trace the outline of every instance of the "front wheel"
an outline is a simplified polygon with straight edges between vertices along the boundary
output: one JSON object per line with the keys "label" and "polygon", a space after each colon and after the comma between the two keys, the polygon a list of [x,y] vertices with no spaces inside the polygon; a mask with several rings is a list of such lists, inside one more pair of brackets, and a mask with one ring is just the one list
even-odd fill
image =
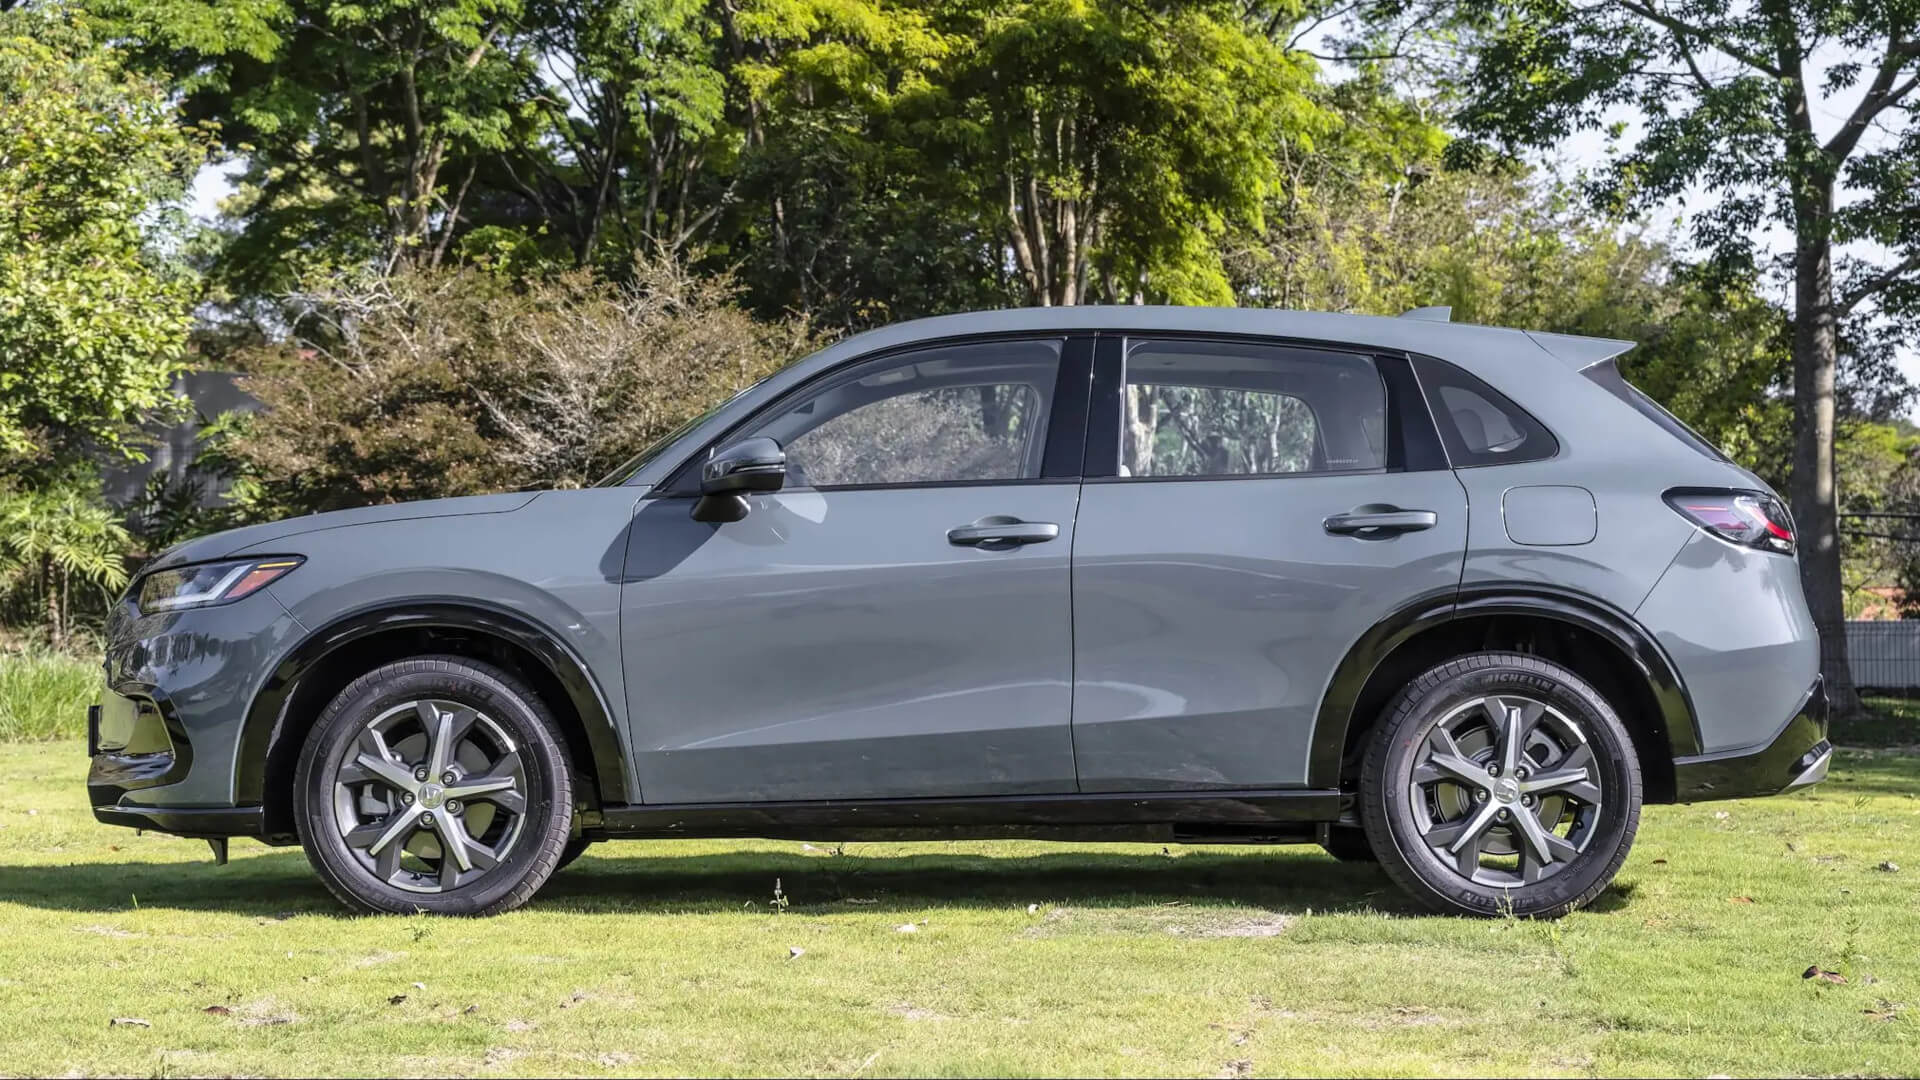
{"label": "front wheel", "polygon": [[572,810],[571,774],[552,717],[538,695],[501,669],[462,657],[438,656],[393,662],[359,677],[330,702],[309,735],[296,777],[295,820],[310,861],[330,890],[349,906],[365,912],[488,915],[510,910],[526,902],[554,871],[569,838]]}
{"label": "front wheel", "polygon": [[1587,683],[1563,667],[1523,653],[1477,653],[1448,661],[1413,680],[1389,707],[1366,754],[1361,780],[1361,811],[1366,833],[1389,876],[1424,904],[1440,913],[1555,917],[1587,905],[1606,888],[1625,859],[1637,830],[1642,798],[1641,778],[1629,736],[1611,706]]}

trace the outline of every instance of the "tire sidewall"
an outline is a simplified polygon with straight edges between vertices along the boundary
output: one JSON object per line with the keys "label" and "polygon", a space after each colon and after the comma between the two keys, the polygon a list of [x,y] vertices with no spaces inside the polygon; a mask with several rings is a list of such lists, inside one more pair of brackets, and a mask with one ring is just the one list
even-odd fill
{"label": "tire sidewall", "polygon": [[[1363,781],[1363,811],[1376,851],[1417,898],[1444,911],[1482,915],[1557,915],[1584,905],[1605,888],[1619,868],[1636,833],[1642,794],[1638,765],[1628,735],[1605,699],[1573,674],[1537,658],[1488,654],[1446,664],[1413,681],[1389,713],[1384,729],[1369,755]],[[1411,777],[1418,750],[1438,722],[1459,706],[1480,697],[1505,693],[1523,695],[1545,703],[1579,726],[1593,751],[1605,801],[1594,836],[1574,864],[1531,886],[1503,887],[1470,882],[1432,852],[1423,839],[1414,813]]]}
{"label": "tire sidewall", "polygon": [[[450,660],[413,660],[387,665],[355,681],[328,706],[310,734],[296,775],[295,821],[308,856],[335,894],[366,911],[396,913],[486,914],[512,904],[515,893],[537,874],[536,886],[550,874],[570,831],[572,807],[570,775],[539,699],[501,673],[480,665]],[[371,720],[392,707],[425,698],[450,700],[472,707],[497,722],[516,743],[526,783],[526,810],[520,838],[497,866],[469,884],[444,893],[416,893],[389,885],[367,871],[346,845],[337,823],[333,792],[339,762],[345,750]]]}

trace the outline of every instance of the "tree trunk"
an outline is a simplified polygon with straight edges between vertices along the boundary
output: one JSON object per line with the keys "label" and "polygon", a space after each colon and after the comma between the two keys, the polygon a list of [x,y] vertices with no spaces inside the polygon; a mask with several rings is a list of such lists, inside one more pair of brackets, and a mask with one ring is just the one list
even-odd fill
{"label": "tree trunk", "polygon": [[1832,204],[1831,185],[1808,185],[1814,189],[1796,201],[1795,311],[1793,344],[1795,452],[1791,491],[1804,593],[1821,642],[1821,668],[1834,715],[1850,717],[1862,709],[1848,664],[1834,457],[1837,344],[1829,227]]}
{"label": "tree trunk", "polygon": [[54,578],[54,570],[50,556],[43,556],[40,572],[42,598],[49,644],[56,650],[65,650],[64,628],[62,624],[58,590]]}
{"label": "tree trunk", "polygon": [[1159,403],[1156,394],[1145,387],[1135,385],[1126,387],[1128,409],[1126,416],[1128,427],[1127,447],[1130,452],[1122,463],[1131,476],[1151,476],[1159,413]]}

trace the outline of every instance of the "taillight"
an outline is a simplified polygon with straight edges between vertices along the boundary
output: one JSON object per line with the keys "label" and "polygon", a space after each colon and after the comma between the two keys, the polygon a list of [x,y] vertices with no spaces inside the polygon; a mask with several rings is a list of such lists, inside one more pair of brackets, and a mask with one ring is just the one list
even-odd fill
{"label": "taillight", "polygon": [[1676,489],[1665,494],[1667,503],[1689,520],[1728,541],[1777,553],[1792,554],[1795,548],[1792,520],[1786,508],[1776,497],[1760,492],[1719,489]]}

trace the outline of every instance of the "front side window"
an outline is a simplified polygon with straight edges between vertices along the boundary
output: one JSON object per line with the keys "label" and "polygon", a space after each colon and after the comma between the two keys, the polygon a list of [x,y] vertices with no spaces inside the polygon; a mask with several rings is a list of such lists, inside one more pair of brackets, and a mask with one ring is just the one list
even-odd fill
{"label": "front side window", "polygon": [[773,437],[787,451],[788,487],[840,488],[911,484],[1011,481],[1038,477],[1060,356],[1059,341],[1005,341],[934,348],[868,362],[831,381],[742,435]]}
{"label": "front side window", "polygon": [[1149,340],[1128,343],[1122,400],[1120,476],[1137,477],[1212,477],[1276,475],[1380,469],[1385,464],[1386,390],[1371,360],[1358,355],[1228,342]]}

